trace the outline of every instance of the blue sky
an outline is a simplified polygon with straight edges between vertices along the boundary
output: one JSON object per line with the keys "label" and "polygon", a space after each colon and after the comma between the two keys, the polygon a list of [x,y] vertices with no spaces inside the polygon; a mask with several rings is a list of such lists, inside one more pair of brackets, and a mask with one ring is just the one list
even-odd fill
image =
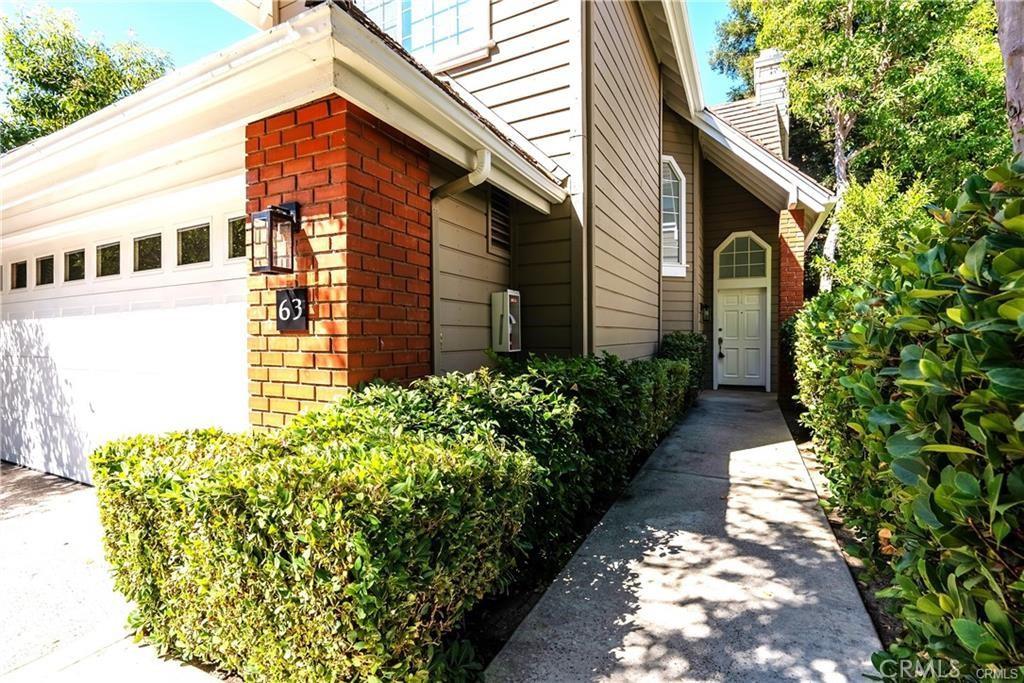
{"label": "blue sky", "polygon": [[728,3],[724,0],[686,0],[693,35],[694,47],[697,53],[705,104],[712,105],[728,101],[727,91],[733,84],[733,80],[715,72],[710,67],[708,58],[715,45],[715,24],[728,16]]}
{"label": "blue sky", "polygon": [[[209,1],[196,0],[50,0],[49,4],[58,9],[70,8],[76,13],[80,29],[87,35],[101,34],[105,42],[115,42],[129,38],[130,32],[141,42],[168,52],[176,67],[184,66],[221,49],[253,33],[253,29]],[[711,71],[707,57],[715,42],[714,25],[728,14],[728,4],[723,0],[687,0],[695,46],[697,51],[705,100],[708,105],[726,101],[730,80]],[[9,0],[0,0],[0,9],[8,11],[17,5]]]}

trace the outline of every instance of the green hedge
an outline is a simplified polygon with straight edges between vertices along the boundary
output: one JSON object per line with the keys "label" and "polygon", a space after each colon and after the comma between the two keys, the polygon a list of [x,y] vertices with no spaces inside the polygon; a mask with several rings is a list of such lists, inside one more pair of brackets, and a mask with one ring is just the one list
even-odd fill
{"label": "green hedge", "polygon": [[546,391],[553,390],[569,398],[579,407],[574,426],[584,451],[593,462],[593,496],[601,499],[616,495],[624,485],[638,457],[649,452],[689,405],[690,367],[687,362],[660,359],[625,361],[606,353],[600,357],[590,356],[566,358],[529,356],[524,362],[506,361],[502,366],[506,374],[522,374],[537,387]]}
{"label": "green hedge", "polygon": [[471,433],[459,439],[363,428],[370,420],[353,416],[346,438],[294,445],[277,438],[241,436],[212,431],[130,439],[103,446],[92,457],[107,551],[118,589],[137,605],[135,627],[160,649],[236,671],[251,680],[363,680],[425,677],[435,644],[511,565],[506,545],[522,525],[536,476],[534,459],[526,453],[499,449],[485,434]]}
{"label": "green hedge", "polygon": [[212,663],[254,681],[305,680],[424,680],[450,677],[438,669],[466,656],[437,656],[443,639],[482,598],[563,558],[597,498],[618,493],[637,458],[649,451],[685,408],[689,374],[686,361],[623,361],[607,356],[564,360],[530,359],[520,373],[483,371],[426,378],[404,388],[376,383],[298,419],[272,435],[237,435],[214,430],[124,439],[97,449],[91,460],[105,533],[104,543],[118,589],[137,605],[133,622],[139,633],[164,652]]}
{"label": "green hedge", "polygon": [[691,400],[695,400],[697,396],[704,387],[705,375],[705,369],[709,360],[707,355],[708,349],[706,336],[700,333],[676,331],[663,336],[659,350],[659,357],[672,360],[686,360],[690,369]]}
{"label": "green hedge", "polygon": [[815,299],[798,320],[797,362],[801,397],[839,507],[861,530],[871,561],[888,561],[894,574],[893,586],[882,594],[896,600],[907,632],[898,644],[875,658],[877,667],[892,659],[916,661],[920,672],[956,662],[960,671],[972,674],[980,667],[989,667],[986,676],[1024,665],[1024,519],[1024,211],[1024,164],[1018,161],[967,179],[959,196],[932,210],[934,224],[908,235],[902,253],[865,288],[839,290]]}

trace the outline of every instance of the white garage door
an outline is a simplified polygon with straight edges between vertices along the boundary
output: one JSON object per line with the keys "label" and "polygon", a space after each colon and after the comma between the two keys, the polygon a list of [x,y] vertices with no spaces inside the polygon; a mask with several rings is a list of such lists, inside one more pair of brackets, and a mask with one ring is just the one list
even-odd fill
{"label": "white garage door", "polygon": [[125,435],[212,426],[241,431],[247,427],[246,328],[246,259],[237,245],[240,228],[236,182],[198,211],[194,205],[177,213],[164,213],[159,223],[147,228],[98,230],[46,240],[22,241],[14,248],[4,248],[0,307],[0,458],[82,481],[89,481],[87,456],[98,444]]}

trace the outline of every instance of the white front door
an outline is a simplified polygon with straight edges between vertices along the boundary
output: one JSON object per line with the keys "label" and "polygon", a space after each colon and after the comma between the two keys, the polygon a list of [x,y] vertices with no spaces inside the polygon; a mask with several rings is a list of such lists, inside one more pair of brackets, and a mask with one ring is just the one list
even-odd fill
{"label": "white front door", "polygon": [[749,288],[745,289],[723,289],[718,292],[717,300],[719,309],[718,314],[717,347],[718,383],[724,385],[765,386],[766,335],[765,288]]}

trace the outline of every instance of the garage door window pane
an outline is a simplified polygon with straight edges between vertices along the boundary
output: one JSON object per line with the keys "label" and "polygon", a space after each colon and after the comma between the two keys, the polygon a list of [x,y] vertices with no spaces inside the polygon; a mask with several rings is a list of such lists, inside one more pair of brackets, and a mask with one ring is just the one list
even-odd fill
{"label": "garage door window pane", "polygon": [[11,289],[19,289],[27,287],[27,262],[23,261],[21,262],[13,263],[11,266]]}
{"label": "garage door window pane", "polygon": [[120,243],[113,243],[97,247],[97,276],[101,277],[120,274]]}
{"label": "garage door window pane", "polygon": [[209,224],[179,229],[177,236],[177,265],[186,265],[205,262],[209,261],[210,248],[209,243]]}
{"label": "garage door window pane", "polygon": [[246,225],[244,217],[230,219],[228,223],[229,241],[229,258],[240,258],[246,256]]}
{"label": "garage door window pane", "polygon": [[157,269],[161,268],[162,246],[161,234],[159,234],[144,237],[136,238],[134,242],[134,270],[137,272]]}
{"label": "garage door window pane", "polygon": [[64,277],[64,281],[70,281],[83,280],[85,277],[85,250],[78,250],[71,252],[66,252],[64,266],[65,270]]}
{"label": "garage door window pane", "polygon": [[52,255],[37,259],[36,270],[36,285],[46,285],[54,283],[54,258]]}

